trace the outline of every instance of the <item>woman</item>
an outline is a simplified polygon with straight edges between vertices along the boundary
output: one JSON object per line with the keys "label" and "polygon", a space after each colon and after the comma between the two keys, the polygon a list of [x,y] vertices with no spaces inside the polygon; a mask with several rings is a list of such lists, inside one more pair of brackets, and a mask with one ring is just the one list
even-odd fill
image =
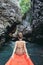
{"label": "woman", "polygon": [[25,41],[22,40],[23,36],[21,32],[18,34],[18,39],[20,40],[16,41],[14,50],[12,55],[8,61],[5,65],[34,65],[29,56],[27,52],[26,45]]}

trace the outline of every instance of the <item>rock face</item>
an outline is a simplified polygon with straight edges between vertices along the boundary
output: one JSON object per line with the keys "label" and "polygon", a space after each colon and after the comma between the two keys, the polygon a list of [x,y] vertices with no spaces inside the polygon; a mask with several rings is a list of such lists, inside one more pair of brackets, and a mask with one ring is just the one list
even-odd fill
{"label": "rock face", "polygon": [[32,0],[33,2],[33,7],[32,18],[33,16],[31,25],[33,30],[32,36],[34,37],[32,37],[34,41],[39,41],[37,42],[43,41],[43,1],[41,0]]}
{"label": "rock face", "polygon": [[[31,41],[35,41],[36,42],[37,41],[37,42],[41,42],[39,40],[43,41],[43,3],[42,0],[32,0],[32,7],[29,12],[26,13],[26,14],[24,14],[24,16],[22,17],[22,14],[21,15],[20,8],[16,6],[17,5],[11,2],[11,0],[10,1],[8,0],[9,2],[7,2],[7,0],[5,0],[5,3],[2,2],[0,1],[0,36],[3,34],[2,38],[7,33],[7,35],[14,30],[14,33],[17,28],[17,30],[18,32],[21,31],[26,39],[30,40],[31,39]],[[18,26],[16,27],[16,25]],[[30,24],[32,24],[30,25]],[[2,39],[3,40],[3,38]],[[20,24],[19,24],[20,23]],[[0,37],[1,38],[1,37]],[[4,39],[5,40],[5,39]],[[3,42],[4,42],[4,41]]]}
{"label": "rock face", "polygon": [[1,3],[0,1],[0,24],[1,22],[2,21],[5,28],[8,26],[10,26],[10,27],[14,24],[12,23],[17,23],[21,22],[22,18],[21,20],[21,16],[20,9],[16,6],[13,7],[10,3]]}
{"label": "rock face", "polygon": [[[13,6],[11,2],[4,3],[3,1],[0,1],[0,38],[2,34],[5,34],[5,32],[9,34],[13,29],[14,31],[15,32],[16,28],[16,24],[17,26],[20,22],[21,24],[22,18],[22,14],[21,16],[20,9],[14,4]],[[15,30],[14,30],[14,29],[15,29]]]}

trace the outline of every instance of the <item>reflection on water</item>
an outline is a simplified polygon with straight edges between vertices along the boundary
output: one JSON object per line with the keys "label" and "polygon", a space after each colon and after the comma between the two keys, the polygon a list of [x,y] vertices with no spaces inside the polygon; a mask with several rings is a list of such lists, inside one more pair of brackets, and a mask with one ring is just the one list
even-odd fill
{"label": "reflection on water", "polygon": [[[41,46],[37,44],[33,43],[35,44],[31,43],[28,42],[27,45],[27,49],[30,56],[35,65],[43,65],[43,46]],[[4,65],[9,58],[12,54],[15,42],[10,41],[9,43],[11,44],[7,45],[4,45],[2,49],[0,49],[0,65]]]}

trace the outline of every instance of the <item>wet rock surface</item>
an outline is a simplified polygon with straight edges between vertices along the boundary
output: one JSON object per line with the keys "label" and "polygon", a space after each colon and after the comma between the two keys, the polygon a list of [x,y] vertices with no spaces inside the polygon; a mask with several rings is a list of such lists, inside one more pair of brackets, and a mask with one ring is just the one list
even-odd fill
{"label": "wet rock surface", "polygon": [[[10,2],[9,3],[7,2],[7,3],[2,3],[0,2],[0,25],[1,25],[0,30],[1,33],[0,33],[0,36],[1,36],[1,34],[3,34],[4,33],[6,35],[7,32],[7,35],[11,32],[12,33],[12,30],[14,30],[14,33],[17,28],[17,30],[18,32],[21,31],[26,39],[28,39],[29,41],[32,41],[32,42],[39,42],[40,43],[40,41],[43,42],[43,2],[41,0],[38,0],[36,1],[36,0],[32,0],[32,6],[31,8],[30,11],[27,12],[26,14],[24,14],[24,16],[22,17],[22,15],[19,8],[17,7],[16,4],[13,3],[13,4]],[[18,25],[20,23],[20,25]],[[18,26],[16,27],[16,25]],[[15,28],[15,31],[14,28]],[[30,24],[32,24],[30,25]],[[3,38],[5,37],[5,36]],[[7,37],[9,37],[7,36]],[[39,41],[39,40],[41,40]]]}
{"label": "wet rock surface", "polygon": [[[4,35],[8,34],[13,31],[12,30],[14,30],[15,33],[15,30],[16,30],[16,25],[20,24],[20,22],[22,21],[22,15],[21,16],[20,9],[15,4],[13,6],[12,3],[8,2],[5,3],[4,2],[0,1],[0,40],[2,40],[3,39],[4,40],[4,38],[5,36],[3,36],[3,33]],[[3,43],[3,41],[0,41],[0,43]],[[14,29],[15,29],[15,30]],[[3,38],[2,38],[3,37]]]}
{"label": "wet rock surface", "polygon": [[[16,23],[17,24],[21,22],[22,18],[20,11],[20,10],[14,3],[14,6],[9,3],[2,3],[0,0],[0,26],[1,24],[4,25],[0,27],[1,30],[1,27],[4,28],[8,27],[7,26],[11,27],[12,25]],[[3,30],[3,29],[2,28],[2,30]]]}
{"label": "wet rock surface", "polygon": [[33,2],[33,6],[32,19],[32,24],[31,22],[32,26],[33,34],[32,32],[34,40],[38,42],[39,40],[43,42],[42,39],[43,41],[43,1],[41,0],[32,0]]}

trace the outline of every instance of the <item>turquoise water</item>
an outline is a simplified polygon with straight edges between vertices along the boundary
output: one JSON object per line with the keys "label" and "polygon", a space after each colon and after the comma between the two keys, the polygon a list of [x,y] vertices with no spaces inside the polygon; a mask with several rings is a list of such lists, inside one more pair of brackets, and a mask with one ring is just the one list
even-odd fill
{"label": "turquoise water", "polygon": [[[30,57],[34,63],[36,65],[43,65],[43,46],[38,45],[38,44],[27,42],[27,49]],[[0,65],[5,65],[5,64],[8,60],[12,54],[15,42],[11,41],[8,43],[11,43],[7,45],[7,44],[3,46],[0,50]]]}

